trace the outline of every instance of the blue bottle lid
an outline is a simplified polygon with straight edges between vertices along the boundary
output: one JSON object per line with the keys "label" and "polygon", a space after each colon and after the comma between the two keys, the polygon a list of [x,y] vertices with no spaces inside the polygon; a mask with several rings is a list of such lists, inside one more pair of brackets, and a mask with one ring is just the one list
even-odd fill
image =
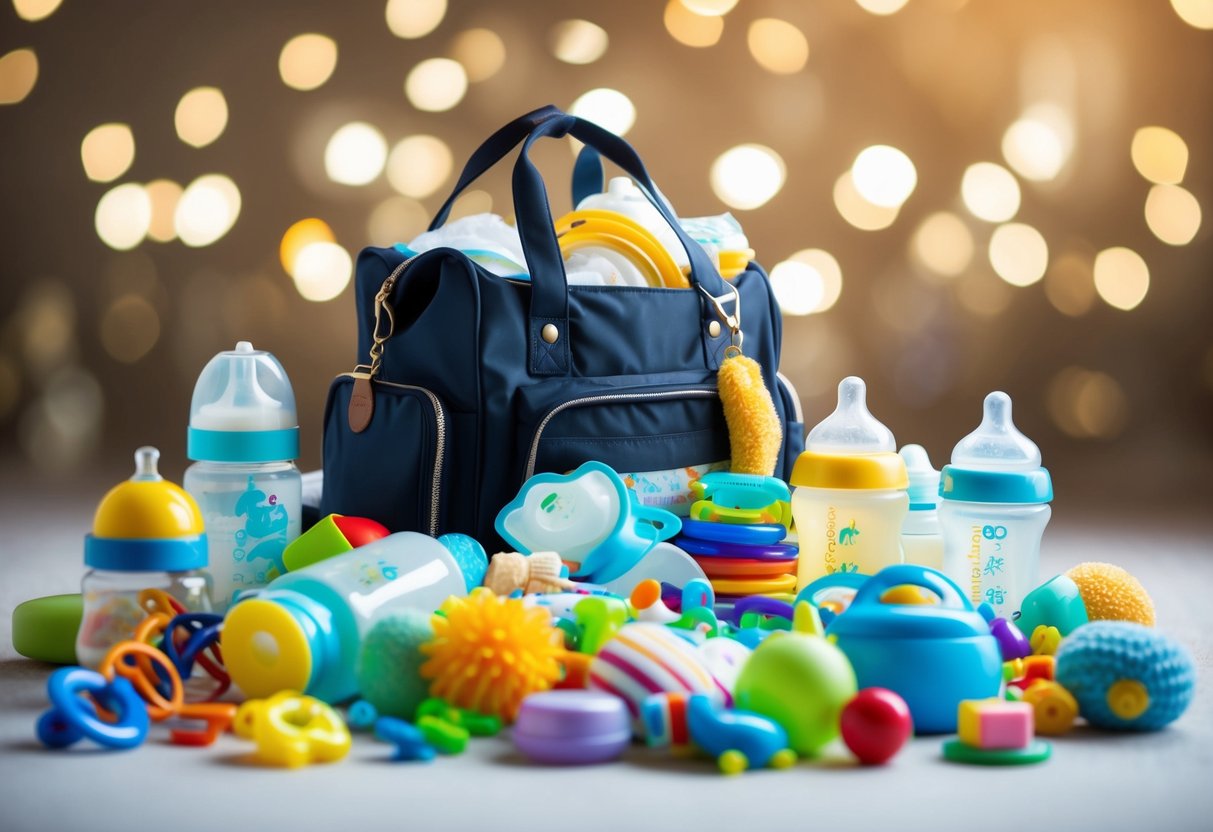
{"label": "blue bottle lid", "polygon": [[942,497],[954,501],[989,503],[1024,504],[1047,503],[1052,499],[1051,479],[1047,470],[1042,467],[1039,448],[1016,428],[1012,418],[1012,401],[1006,393],[996,391],[989,394],[983,402],[983,418],[979,427],[959,442],[954,448],[950,464],[943,468],[939,492]]}

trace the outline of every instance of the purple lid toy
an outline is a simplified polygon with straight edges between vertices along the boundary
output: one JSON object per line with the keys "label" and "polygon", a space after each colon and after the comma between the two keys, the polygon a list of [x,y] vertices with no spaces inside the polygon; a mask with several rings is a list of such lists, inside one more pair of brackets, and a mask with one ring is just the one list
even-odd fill
{"label": "purple lid toy", "polygon": [[552,764],[590,764],[610,761],[620,756],[631,742],[631,723],[624,701],[609,694],[594,691],[569,689],[549,691],[533,694],[524,700],[518,713],[512,733],[514,743],[518,750],[533,761]]}

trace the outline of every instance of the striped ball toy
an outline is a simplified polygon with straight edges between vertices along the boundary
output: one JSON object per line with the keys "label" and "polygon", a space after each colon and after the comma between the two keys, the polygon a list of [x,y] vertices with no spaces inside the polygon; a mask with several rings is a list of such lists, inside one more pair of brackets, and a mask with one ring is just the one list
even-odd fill
{"label": "striped ball toy", "polygon": [[644,700],[655,693],[672,692],[706,693],[717,703],[731,704],[731,694],[706,669],[694,646],[664,625],[644,622],[627,624],[606,643],[590,665],[589,674],[589,687],[617,696],[624,700],[634,720],[640,720]]}

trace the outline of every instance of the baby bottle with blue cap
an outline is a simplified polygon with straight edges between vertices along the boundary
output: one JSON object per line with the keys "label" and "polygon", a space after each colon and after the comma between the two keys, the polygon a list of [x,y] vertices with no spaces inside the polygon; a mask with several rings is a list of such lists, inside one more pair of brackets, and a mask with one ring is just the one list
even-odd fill
{"label": "baby bottle with blue cap", "polygon": [[208,533],[210,568],[214,581],[214,600],[217,611],[223,612],[241,592],[262,587],[286,570],[282,560],[284,548],[301,533],[302,477],[294,462],[299,452],[299,433],[294,394],[284,369],[271,353],[255,350],[250,342],[240,341],[234,350],[219,353],[206,366],[198,378],[192,399],[187,454],[195,463],[185,472],[184,485],[201,507]]}
{"label": "baby bottle with blue cap", "polygon": [[858,377],[846,377],[838,386],[838,404],[834,412],[809,432],[805,450],[796,461],[789,482],[795,489],[792,495],[792,511],[799,537],[798,590],[823,576],[839,572],[857,572],[868,576],[903,560],[900,532],[908,506],[906,465],[897,452],[892,432],[871,414],[866,405],[866,384]]}
{"label": "baby bottle with blue cap", "polygon": [[77,660],[86,667],[97,667],[112,646],[130,638],[152,608],[163,608],[168,595],[169,603],[191,612],[210,611],[210,581],[207,572],[207,539],[198,505],[182,488],[163,479],[158,472],[159,450],[145,446],[135,452],[135,475],[111,489],[97,506],[92,533],[85,536],[84,561],[89,570],[82,580],[83,614],[76,644]]}
{"label": "baby bottle with blue cap", "polygon": [[899,453],[906,465],[909,481],[909,510],[903,523],[901,539],[906,563],[916,564],[938,570],[943,569],[943,543],[938,513],[940,472],[932,467],[927,450],[920,445],[912,444],[901,447]]}
{"label": "baby bottle with blue cap", "polygon": [[1041,466],[1040,449],[1013,424],[1011,398],[1004,392],[992,392],[985,398],[983,419],[979,427],[956,445],[949,465],[943,467],[939,513],[944,543],[944,572],[959,585],[974,604],[988,602],[998,616],[1010,618],[1026,594],[1037,584],[1040,540],[1051,513],[1052,486],[1049,472]]}

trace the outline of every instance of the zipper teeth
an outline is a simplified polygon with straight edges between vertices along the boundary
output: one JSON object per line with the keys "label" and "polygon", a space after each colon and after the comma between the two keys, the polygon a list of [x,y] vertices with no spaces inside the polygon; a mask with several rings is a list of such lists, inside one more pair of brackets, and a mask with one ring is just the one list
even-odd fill
{"label": "zipper teeth", "polygon": [[563,403],[549,411],[535,431],[528,458],[524,481],[533,475],[536,464],[539,444],[543,433],[550,421],[561,412],[576,406],[605,402],[635,400],[661,400],[673,398],[709,398],[719,395],[715,390],[693,389],[682,389],[649,393],[607,394],[577,398]]}
{"label": "zipper teeth", "polygon": [[[414,390],[425,394],[431,402],[435,415],[437,439],[435,448],[434,469],[431,484],[431,503],[429,524],[431,536],[438,536],[440,495],[443,463],[445,454],[446,424],[445,412],[440,400],[431,390],[419,386],[402,384],[376,379],[372,383],[402,389]],[[353,373],[345,373],[345,377],[353,377]]]}
{"label": "zipper teeth", "polygon": [[797,422],[804,423],[803,407],[796,389],[788,377],[781,372],[777,371],[777,377],[788,389],[791,394],[793,402],[793,411]]}

